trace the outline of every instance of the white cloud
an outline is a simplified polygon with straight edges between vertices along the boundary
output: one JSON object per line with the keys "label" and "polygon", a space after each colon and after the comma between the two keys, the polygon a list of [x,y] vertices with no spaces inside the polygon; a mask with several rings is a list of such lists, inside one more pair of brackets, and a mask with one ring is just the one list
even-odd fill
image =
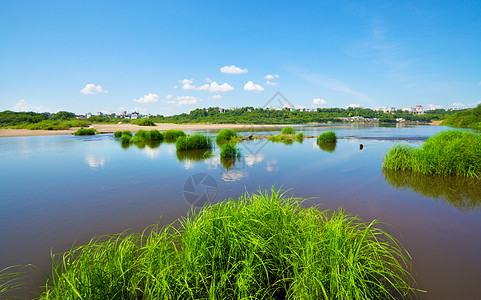
{"label": "white cloud", "polygon": [[108,93],[108,91],[101,89],[103,88],[99,85],[91,84],[87,84],[84,88],[80,90],[81,93],[86,94],[97,94]]}
{"label": "white cloud", "polygon": [[228,92],[234,90],[234,88],[228,84],[226,83],[224,83],[220,85],[215,82],[212,82],[209,89],[210,92],[215,92],[213,93],[220,92]]}
{"label": "white cloud", "polygon": [[[34,107],[34,106],[29,104],[25,99],[22,99],[14,105],[12,109],[14,111],[25,111],[29,112],[29,111],[41,113],[39,112],[46,112],[53,111],[49,108],[46,108],[41,106],[39,107]],[[57,112],[59,111],[61,110],[57,110]]]}
{"label": "white cloud", "polygon": [[222,73],[233,74],[243,74],[248,72],[248,70],[246,69],[242,69],[238,67],[234,66],[236,65],[232,65],[230,66],[225,66],[219,69]]}
{"label": "white cloud", "polygon": [[194,104],[198,103],[199,98],[192,96],[179,96],[175,99],[178,100],[178,104],[181,105],[185,105]]}
{"label": "white cloud", "polygon": [[278,74],[272,75],[269,74],[267,75],[263,78],[270,80],[274,79],[275,78],[279,78],[280,76]]}
{"label": "white cloud", "polygon": [[218,94],[211,97],[214,99],[221,99],[222,97],[222,96]]}
{"label": "white cloud", "polygon": [[349,108],[359,108],[362,106],[359,104],[350,104],[346,107]]}
{"label": "white cloud", "polygon": [[458,103],[454,102],[456,103],[452,103],[452,106],[456,108],[459,108],[467,106],[466,105],[462,103]]}
{"label": "white cloud", "polygon": [[251,91],[260,92],[264,90],[264,87],[260,86],[262,85],[255,84],[251,81],[248,81],[244,86],[244,90],[249,91]]}
{"label": "white cloud", "polygon": [[183,90],[191,90],[208,91],[213,93],[224,92],[229,92],[233,90],[235,89],[227,83],[219,84],[215,81],[210,83],[210,85],[207,83],[203,85],[198,87],[193,84],[193,80],[191,79],[185,79],[181,81]]}
{"label": "white cloud", "polygon": [[14,107],[11,109],[14,111],[33,111],[35,110],[33,106],[27,103],[26,100],[22,99],[17,103],[16,103]]}
{"label": "white cloud", "polygon": [[154,103],[159,101],[159,95],[150,93],[143,96],[143,97],[139,99],[135,99],[133,100],[134,102],[143,103]]}
{"label": "white cloud", "polygon": [[192,84],[193,82],[193,80],[192,79],[182,79],[184,80],[180,81],[182,84],[182,89],[187,90],[193,90],[197,88]]}
{"label": "white cloud", "polygon": [[275,86],[279,84],[276,82],[272,82],[268,80],[266,82],[267,85]]}
{"label": "white cloud", "polygon": [[174,96],[172,94],[168,94],[166,97],[166,99],[170,99]]}
{"label": "white cloud", "polygon": [[442,105],[438,105],[428,104],[427,107],[428,105],[428,110],[442,109],[443,107]]}
{"label": "white cloud", "polygon": [[207,78],[206,76],[205,81],[210,83],[211,82],[213,81],[208,77]]}
{"label": "white cloud", "polygon": [[324,99],[317,98],[313,98],[313,100],[312,100],[314,105],[326,105],[327,103],[328,102]]}
{"label": "white cloud", "polygon": [[170,100],[166,102],[169,104],[175,104],[176,102],[174,100]]}
{"label": "white cloud", "polygon": [[178,89],[178,86],[176,85],[172,88],[177,89]]}

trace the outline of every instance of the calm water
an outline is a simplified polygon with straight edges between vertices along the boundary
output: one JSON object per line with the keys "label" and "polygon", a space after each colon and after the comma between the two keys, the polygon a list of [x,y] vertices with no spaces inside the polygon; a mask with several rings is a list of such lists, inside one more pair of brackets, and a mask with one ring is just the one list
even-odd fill
{"label": "calm water", "polygon": [[[163,143],[142,148],[132,146],[124,150],[111,134],[88,137],[61,136],[0,138],[0,163],[1,167],[0,196],[0,269],[12,265],[30,263],[49,271],[51,248],[54,253],[68,250],[74,243],[81,244],[98,235],[121,232],[127,229],[138,231],[160,219],[162,224],[169,223],[186,214],[193,202],[198,204],[204,201],[216,202],[227,197],[237,197],[247,191],[251,192],[273,186],[291,189],[298,196],[311,198],[310,203],[329,210],[341,207],[367,221],[377,219],[391,225],[387,229],[401,240],[412,256],[419,288],[429,291],[419,297],[423,299],[480,299],[481,288],[481,182],[462,178],[436,178],[400,172],[383,172],[381,166],[383,155],[394,145],[400,142],[420,145],[425,138],[448,128],[425,126],[384,127],[348,127],[336,126],[334,130],[340,138],[335,148],[320,149],[312,138],[290,145],[260,141],[243,142],[239,145],[244,156],[238,161],[220,161],[217,150],[213,158],[203,159],[203,153],[196,152],[177,156],[174,144]],[[317,135],[326,127],[307,126],[302,129],[304,134]],[[207,189],[196,186],[197,180],[209,179]],[[28,286],[31,292],[35,292],[33,283]],[[215,132],[201,131],[214,137]],[[364,146],[363,150],[358,149],[361,142]],[[256,135],[267,134],[261,130]]]}

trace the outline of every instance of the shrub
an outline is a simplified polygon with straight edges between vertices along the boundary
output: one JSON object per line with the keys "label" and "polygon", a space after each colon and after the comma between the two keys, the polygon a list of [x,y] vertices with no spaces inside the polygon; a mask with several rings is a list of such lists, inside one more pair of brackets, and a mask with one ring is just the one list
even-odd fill
{"label": "shrub", "polygon": [[164,139],[173,141],[177,140],[178,137],[184,137],[187,135],[181,130],[168,130],[163,132]]}
{"label": "shrub", "polygon": [[293,143],[293,139],[289,136],[285,135],[281,135],[277,134],[279,135],[275,135],[268,137],[268,139],[269,141],[279,143],[279,142],[283,143],[287,145],[289,145]]}
{"label": "shrub", "polygon": [[133,122],[133,123],[140,126],[156,126],[154,122],[152,120],[148,119],[138,119]]}
{"label": "shrub", "polygon": [[76,136],[93,135],[97,134],[97,131],[93,128],[81,128],[74,132],[75,137]]}
{"label": "shrub", "polygon": [[404,146],[394,146],[386,155],[383,163],[383,167],[396,170],[410,170],[426,174],[439,175],[460,175],[479,178],[481,175],[481,134],[465,131],[450,130],[439,133],[427,139],[423,145],[419,148],[411,148]]}
{"label": "shrub", "polygon": [[216,142],[219,143],[225,142],[230,140],[236,137],[236,131],[232,129],[223,129],[217,134],[216,138]]}
{"label": "shrub", "polygon": [[294,131],[292,127],[284,127],[281,132],[283,134],[294,134]]}
{"label": "shrub", "polygon": [[377,221],[365,223],[359,219],[346,214],[342,209],[332,212],[302,207],[303,199],[285,196],[279,191],[272,189],[271,193],[247,194],[236,200],[229,199],[221,203],[192,211],[178,223],[175,229],[173,225],[162,228],[153,226],[138,234],[111,235],[93,239],[87,244],[53,256],[52,274],[40,299],[257,299],[385,299],[409,298],[416,290],[410,285],[414,280],[408,271],[410,265],[409,256],[396,239],[381,229]]}
{"label": "shrub", "polygon": [[332,143],[337,141],[337,137],[334,131],[330,130],[328,131],[323,132],[318,136],[317,141],[317,143]]}
{"label": "shrub", "polygon": [[120,138],[122,135],[122,131],[117,131],[115,132],[114,133],[114,137],[116,138]]}
{"label": "shrub", "polygon": [[163,136],[161,132],[157,130],[154,129],[149,131],[145,134],[145,140],[148,141],[159,141],[163,139]]}
{"label": "shrub", "polygon": [[208,137],[204,135],[200,134],[194,134],[194,135],[186,137],[185,136],[181,136],[177,139],[176,144],[176,149],[179,151],[191,150],[202,149],[212,149],[213,147],[212,140]]}
{"label": "shrub", "polygon": [[221,148],[220,157],[221,158],[235,158],[240,157],[241,153],[239,148],[229,143],[227,143]]}

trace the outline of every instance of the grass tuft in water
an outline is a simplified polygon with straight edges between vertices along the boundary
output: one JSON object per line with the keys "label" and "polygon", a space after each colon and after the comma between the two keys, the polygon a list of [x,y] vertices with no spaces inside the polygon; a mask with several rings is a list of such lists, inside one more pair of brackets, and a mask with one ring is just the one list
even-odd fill
{"label": "grass tuft in water", "polygon": [[120,138],[122,135],[122,131],[117,131],[115,132],[114,133],[114,137],[116,138]]}
{"label": "grass tuft in water", "polygon": [[76,136],[94,135],[98,133],[97,132],[94,128],[81,128],[74,132],[75,137]]}
{"label": "grass tuft in water", "polygon": [[294,134],[294,129],[291,127],[284,127],[281,132],[283,135],[292,134]]}
{"label": "grass tuft in water", "polygon": [[211,149],[213,148],[213,144],[211,138],[206,136],[202,134],[194,134],[194,135],[186,137],[182,136],[179,137],[176,142],[176,150],[179,151],[191,150],[204,149]]}
{"label": "grass tuft in water", "polygon": [[123,134],[122,134],[120,138],[120,142],[125,145],[125,144],[129,144],[130,143],[131,137],[127,135]]}
{"label": "grass tuft in water", "polygon": [[241,152],[239,148],[235,146],[230,143],[226,143],[221,149],[220,156],[220,158],[237,158],[241,156]]}
{"label": "grass tuft in water", "polygon": [[383,167],[395,170],[409,170],[426,174],[447,176],[448,175],[459,175],[479,178],[481,175],[481,134],[465,131],[450,130],[439,133],[427,139],[423,145],[419,148],[414,148],[407,146],[398,145],[393,147],[386,155],[383,163]]}
{"label": "grass tuft in water", "polygon": [[187,135],[181,130],[168,130],[163,132],[164,139],[171,141],[173,141],[177,140],[178,137],[184,137]]}
{"label": "grass tuft in water", "polygon": [[337,137],[334,131],[330,130],[323,132],[318,136],[317,141],[318,144],[325,143],[334,143],[337,141]]}
{"label": "grass tuft in water", "polygon": [[158,141],[163,140],[163,136],[162,134],[159,130],[153,129],[149,131],[145,134],[145,140],[148,141]]}
{"label": "grass tuft in water", "polygon": [[237,134],[235,130],[231,129],[221,129],[223,130],[219,131],[215,139],[217,143],[224,143],[233,139],[237,136]]}
{"label": "grass tuft in water", "polygon": [[411,298],[415,290],[410,284],[414,281],[406,269],[410,264],[410,258],[398,241],[380,228],[380,223],[376,221],[365,223],[341,210],[330,212],[302,206],[303,199],[288,196],[274,189],[256,194],[246,194],[238,199],[232,199],[191,212],[176,225],[159,228],[155,226],[148,228],[141,234],[129,234],[106,236],[94,239],[89,244],[75,248],[65,253],[53,256],[52,275],[46,283],[46,289],[40,299],[388,299]]}
{"label": "grass tuft in water", "polygon": [[124,132],[123,130],[121,136],[124,135],[128,135],[126,136],[132,137],[133,136],[132,132],[128,130],[124,130]]}

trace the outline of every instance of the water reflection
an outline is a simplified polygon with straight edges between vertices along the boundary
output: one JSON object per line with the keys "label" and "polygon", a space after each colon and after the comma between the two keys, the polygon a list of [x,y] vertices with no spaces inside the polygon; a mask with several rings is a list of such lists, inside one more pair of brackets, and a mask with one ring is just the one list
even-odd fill
{"label": "water reflection", "polygon": [[410,189],[425,196],[437,199],[441,199],[462,211],[471,211],[481,206],[481,181],[477,179],[469,178],[461,176],[433,176],[415,172],[405,171],[396,171],[387,169],[383,169],[383,174],[386,181],[397,189]]}
{"label": "water reflection", "polygon": [[225,170],[228,171],[236,167],[236,163],[239,165],[241,161],[241,159],[239,158],[220,158],[220,161]]}
{"label": "water reflection", "polygon": [[209,150],[204,150],[206,149],[202,150],[196,150],[180,151],[176,151],[177,159],[181,162],[187,161],[192,162],[196,162],[203,161],[211,157],[211,153],[213,153]]}
{"label": "water reflection", "polygon": [[332,142],[330,143],[319,143],[317,144],[321,150],[328,152],[334,152],[336,148],[337,144],[337,142]]}
{"label": "water reflection", "polygon": [[98,157],[91,155],[87,155],[87,156],[85,159],[85,163],[91,167],[92,169],[96,169],[104,166],[106,159],[103,157]]}

